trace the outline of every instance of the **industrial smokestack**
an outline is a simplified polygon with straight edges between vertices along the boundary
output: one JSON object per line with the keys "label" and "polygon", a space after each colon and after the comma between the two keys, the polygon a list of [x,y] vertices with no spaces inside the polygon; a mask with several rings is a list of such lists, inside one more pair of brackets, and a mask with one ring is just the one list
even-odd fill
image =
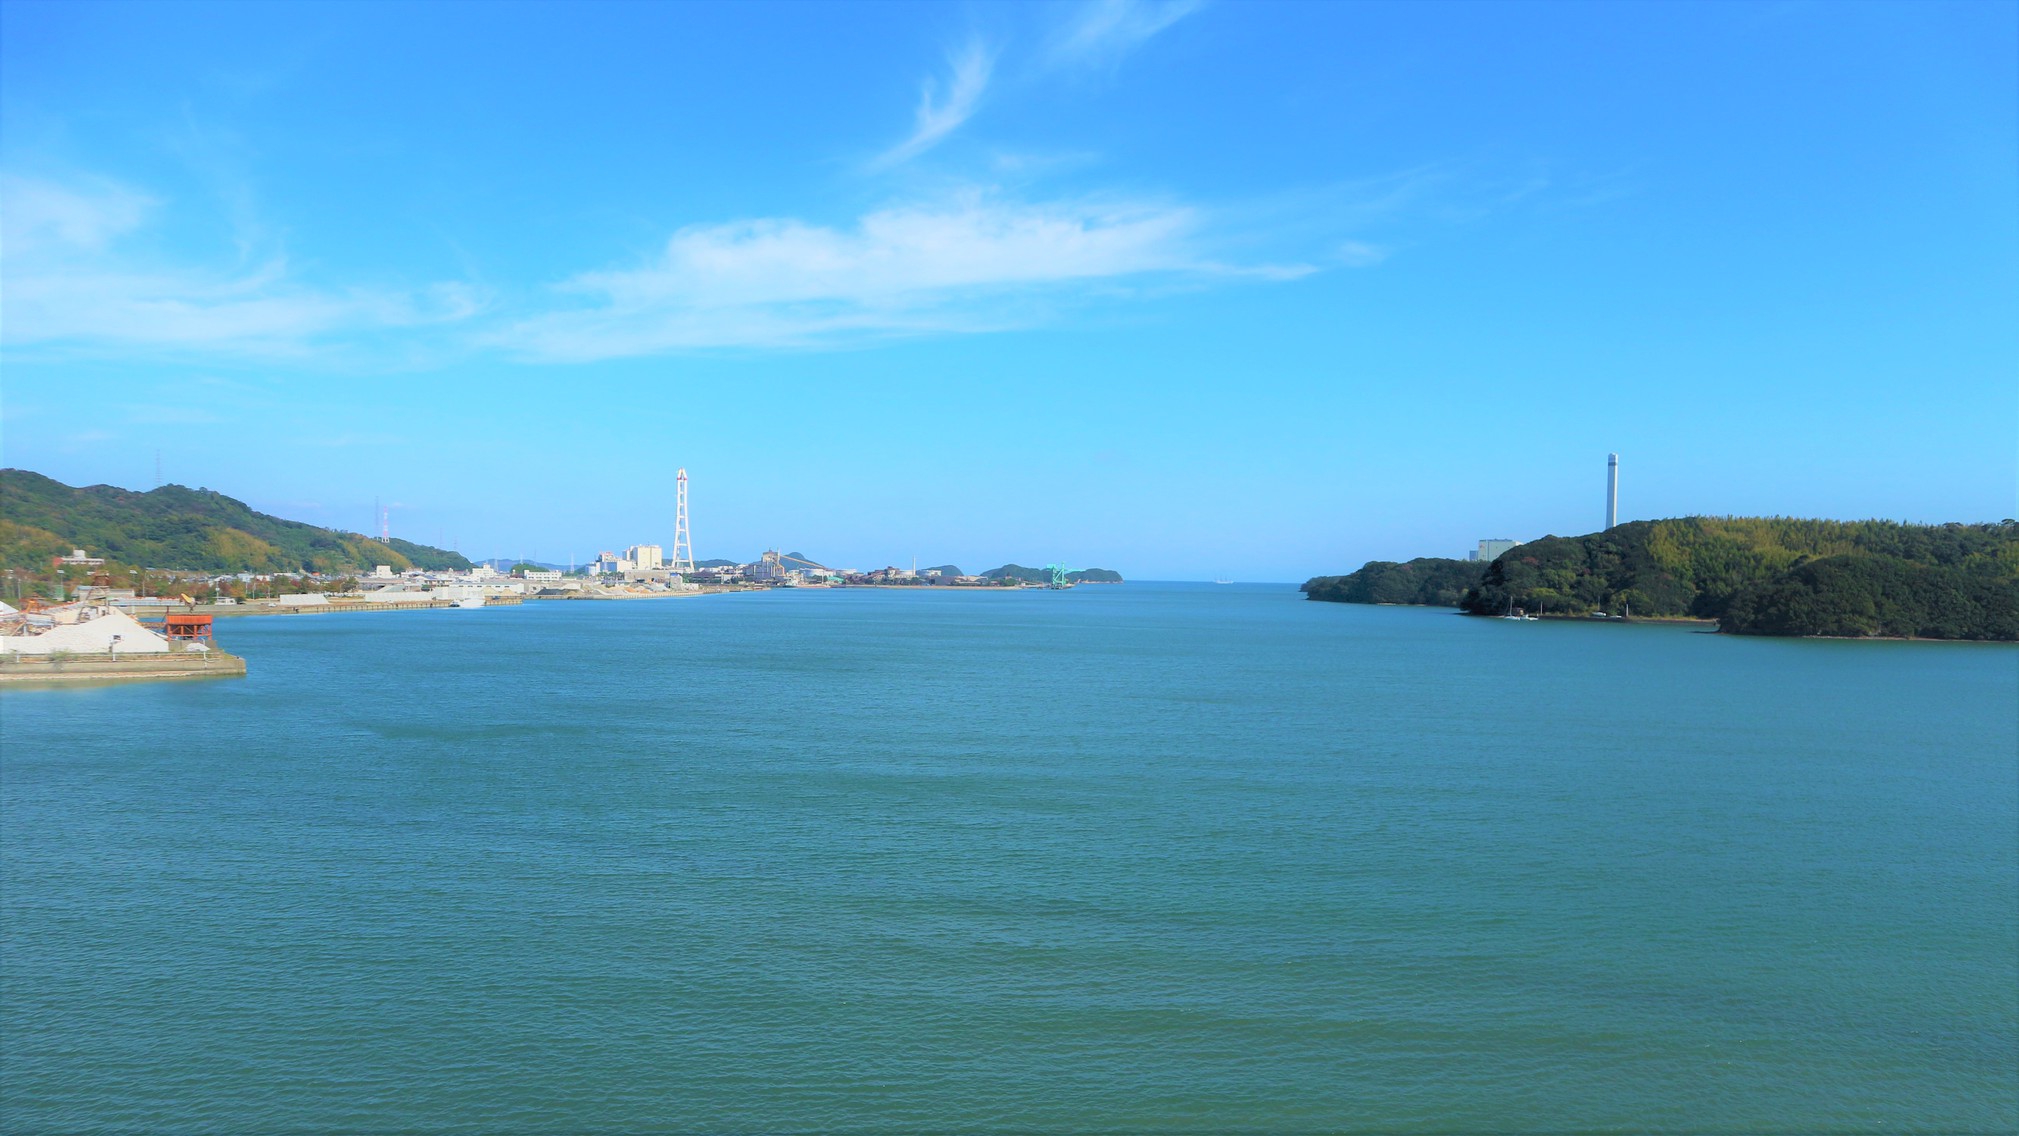
{"label": "industrial smokestack", "polygon": [[1608,461],[1605,529],[1609,530],[1617,525],[1618,469],[1620,456],[1616,453],[1610,453]]}

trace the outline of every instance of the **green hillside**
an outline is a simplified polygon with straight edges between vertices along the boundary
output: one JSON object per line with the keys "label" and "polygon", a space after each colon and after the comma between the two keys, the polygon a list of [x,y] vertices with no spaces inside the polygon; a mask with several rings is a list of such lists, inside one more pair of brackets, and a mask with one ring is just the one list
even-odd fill
{"label": "green hillside", "polygon": [[1458,607],[1469,592],[1479,584],[1488,565],[1481,561],[1438,558],[1418,558],[1405,563],[1375,561],[1348,575],[1319,577],[1306,582],[1302,589],[1311,599],[1355,603],[1418,605]]}
{"label": "green hillside", "polygon": [[433,569],[468,568],[469,562],[458,554],[397,539],[387,542],[269,516],[214,491],[172,485],[141,493],[105,485],[75,488],[28,470],[0,469],[0,566],[31,570],[47,569],[50,557],[78,547],[121,564],[147,568],[216,571],[354,573],[379,564]]}
{"label": "green hillside", "polygon": [[[2019,523],[1914,525],[1885,521],[1844,522],[1785,518],[1690,518],[1626,523],[1607,531],[1576,537],[1547,537],[1519,546],[1485,566],[1478,583],[1453,602],[1443,565],[1463,565],[1457,561],[1414,561],[1409,565],[1371,564],[1349,577],[1318,577],[1304,586],[1311,598],[1349,602],[1452,603],[1476,615],[1499,615],[1511,607],[1548,614],[1625,613],[1645,617],[1688,617],[1717,620],[1722,630],[1744,634],[1870,636],[2019,640]],[[1397,578],[1394,569],[1418,566],[1416,599],[1389,598],[1409,594],[1410,578]]]}

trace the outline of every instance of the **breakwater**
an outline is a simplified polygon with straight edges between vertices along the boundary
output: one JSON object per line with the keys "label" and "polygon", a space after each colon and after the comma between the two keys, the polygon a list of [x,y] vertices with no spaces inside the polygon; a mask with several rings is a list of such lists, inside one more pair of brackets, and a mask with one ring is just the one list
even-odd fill
{"label": "breakwater", "polygon": [[220,650],[191,650],[179,648],[160,654],[120,653],[57,653],[42,655],[0,653],[0,684],[62,684],[188,678],[236,677],[247,674],[246,659]]}
{"label": "breakwater", "polygon": [[[419,610],[438,610],[457,606],[453,600],[444,599],[422,602],[386,602],[337,600],[316,604],[282,604],[258,601],[239,604],[157,605],[122,606],[122,610],[140,620],[159,620],[170,614],[206,614],[215,616],[300,615]],[[492,596],[486,598],[485,607],[518,605],[525,601],[520,596]]]}

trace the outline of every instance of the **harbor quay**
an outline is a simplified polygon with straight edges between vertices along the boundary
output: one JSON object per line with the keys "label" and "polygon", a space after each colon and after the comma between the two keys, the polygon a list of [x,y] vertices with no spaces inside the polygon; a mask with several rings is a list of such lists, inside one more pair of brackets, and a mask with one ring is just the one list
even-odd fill
{"label": "harbor quay", "polygon": [[212,630],[212,615],[183,611],[162,617],[158,626],[150,626],[128,612],[107,604],[75,603],[24,611],[0,601],[0,684],[59,684],[116,681],[244,676],[247,661],[217,647]]}

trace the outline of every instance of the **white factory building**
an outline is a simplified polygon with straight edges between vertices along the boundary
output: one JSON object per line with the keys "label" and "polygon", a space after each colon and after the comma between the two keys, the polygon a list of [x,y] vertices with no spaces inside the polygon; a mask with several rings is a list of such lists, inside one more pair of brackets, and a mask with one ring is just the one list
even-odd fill
{"label": "white factory building", "polygon": [[622,555],[609,551],[602,551],[587,567],[587,572],[592,575],[625,573],[637,571],[659,571],[666,567],[663,546],[652,544],[641,544],[628,547]]}

